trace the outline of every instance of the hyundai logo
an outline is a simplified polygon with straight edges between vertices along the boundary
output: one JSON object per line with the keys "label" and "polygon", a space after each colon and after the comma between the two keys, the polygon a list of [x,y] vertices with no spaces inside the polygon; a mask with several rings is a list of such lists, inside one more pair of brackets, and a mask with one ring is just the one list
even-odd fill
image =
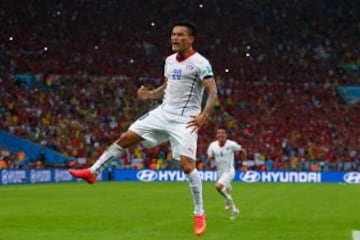
{"label": "hyundai logo", "polygon": [[156,180],[158,176],[156,171],[145,169],[147,170],[143,170],[139,171],[136,175],[138,180],[139,179],[141,181],[146,182],[150,182]]}
{"label": "hyundai logo", "polygon": [[1,181],[3,184],[7,184],[8,182],[8,172],[5,170],[1,171],[0,172],[1,174],[2,172]]}
{"label": "hyundai logo", "polygon": [[343,178],[346,183],[360,183],[360,172],[348,172],[350,173],[346,173]]}
{"label": "hyundai logo", "polygon": [[241,173],[240,178],[242,181],[250,183],[257,182],[261,181],[260,180],[260,173],[259,173],[255,171],[246,171],[245,173]]}

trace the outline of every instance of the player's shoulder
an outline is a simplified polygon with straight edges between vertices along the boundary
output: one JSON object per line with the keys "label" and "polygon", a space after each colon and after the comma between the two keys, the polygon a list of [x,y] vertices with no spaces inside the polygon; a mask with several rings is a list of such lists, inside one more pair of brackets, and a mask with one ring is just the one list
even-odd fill
{"label": "player's shoulder", "polygon": [[227,139],[227,144],[232,145],[241,145],[236,142],[236,141],[229,139]]}
{"label": "player's shoulder", "polygon": [[176,53],[174,53],[166,57],[165,62],[170,63],[171,62],[175,62],[176,60]]}
{"label": "player's shoulder", "polygon": [[199,63],[209,63],[208,59],[204,56],[198,52],[197,52],[191,56],[191,60]]}
{"label": "player's shoulder", "polygon": [[212,148],[216,146],[217,145],[217,141],[212,141],[211,143],[210,141],[209,148]]}

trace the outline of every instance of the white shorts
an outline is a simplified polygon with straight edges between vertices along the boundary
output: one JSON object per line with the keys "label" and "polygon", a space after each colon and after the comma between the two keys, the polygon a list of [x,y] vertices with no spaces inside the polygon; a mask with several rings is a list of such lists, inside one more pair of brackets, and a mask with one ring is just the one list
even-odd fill
{"label": "white shorts", "polygon": [[230,171],[228,171],[220,173],[218,171],[218,175],[219,177],[217,181],[219,183],[226,187],[227,189],[232,190],[231,182],[232,182],[235,176],[235,169],[232,168]]}
{"label": "white shorts", "polygon": [[147,113],[135,121],[128,129],[136,133],[144,139],[142,143],[145,147],[150,148],[156,146],[170,140],[174,160],[175,159],[180,160],[180,155],[189,157],[195,160],[197,151],[197,143],[198,135],[196,131],[191,134],[192,128],[186,128],[187,124],[191,119],[191,117],[173,114],[165,111],[160,106]]}

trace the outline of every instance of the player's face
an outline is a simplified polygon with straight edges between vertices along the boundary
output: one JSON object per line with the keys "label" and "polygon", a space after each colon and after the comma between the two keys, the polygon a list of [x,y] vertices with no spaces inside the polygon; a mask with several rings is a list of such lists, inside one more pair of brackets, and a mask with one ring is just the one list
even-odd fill
{"label": "player's face", "polygon": [[218,129],[216,133],[216,137],[219,142],[225,142],[227,138],[227,135],[225,130],[223,129]]}
{"label": "player's face", "polygon": [[192,48],[192,44],[194,40],[194,37],[190,35],[189,36],[189,31],[187,27],[183,26],[175,26],[172,30],[171,38],[172,50],[175,52],[183,52],[185,53]]}

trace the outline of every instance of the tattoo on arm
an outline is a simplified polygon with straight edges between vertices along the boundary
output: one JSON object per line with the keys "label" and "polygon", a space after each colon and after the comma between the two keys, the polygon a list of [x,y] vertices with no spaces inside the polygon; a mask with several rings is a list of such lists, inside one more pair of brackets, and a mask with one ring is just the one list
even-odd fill
{"label": "tattoo on arm", "polygon": [[213,110],[215,104],[218,98],[217,88],[216,83],[214,78],[209,78],[205,80],[204,81],[204,85],[208,93],[207,101],[203,110],[203,113],[209,116]]}

